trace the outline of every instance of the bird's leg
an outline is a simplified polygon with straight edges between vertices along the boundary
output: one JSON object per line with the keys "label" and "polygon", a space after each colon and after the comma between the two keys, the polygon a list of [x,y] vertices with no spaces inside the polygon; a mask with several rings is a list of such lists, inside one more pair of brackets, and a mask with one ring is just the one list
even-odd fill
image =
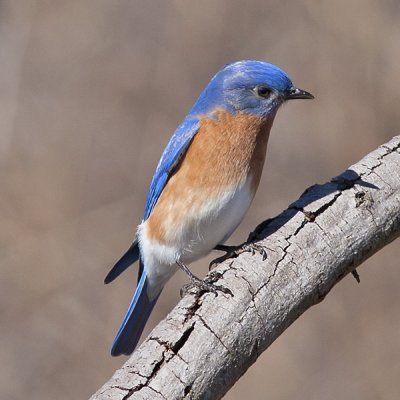
{"label": "bird's leg", "polygon": [[203,280],[194,275],[186,265],[180,261],[176,262],[180,269],[184,271],[189,277],[191,281],[191,283],[183,286],[180,293],[182,298],[190,289],[195,288],[200,292],[211,292],[218,295],[218,291],[228,294],[232,295],[232,293],[229,289],[219,285],[216,285],[209,281]]}
{"label": "bird's leg", "polygon": [[257,252],[262,255],[263,261],[267,258],[267,253],[263,247],[254,243],[247,243],[235,246],[231,246],[219,244],[214,247],[215,250],[224,251],[227,253],[215,259],[210,262],[209,266],[209,270],[214,269],[217,265],[230,258],[235,258],[242,253],[247,252],[251,252],[253,256]]}

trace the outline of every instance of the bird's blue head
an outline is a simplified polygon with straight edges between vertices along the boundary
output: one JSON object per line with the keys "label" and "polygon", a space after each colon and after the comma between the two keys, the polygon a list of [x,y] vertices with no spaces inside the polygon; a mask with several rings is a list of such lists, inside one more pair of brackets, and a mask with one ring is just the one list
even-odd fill
{"label": "bird's blue head", "polygon": [[294,99],[311,99],[314,97],[309,93],[295,87],[286,73],[274,65],[265,62],[253,60],[245,60],[226,65],[214,76],[200,96],[191,111],[191,115],[196,114],[211,115],[216,108],[222,108],[234,114],[239,113],[244,113],[256,115],[262,117],[266,117],[276,112],[279,107],[287,100]]}

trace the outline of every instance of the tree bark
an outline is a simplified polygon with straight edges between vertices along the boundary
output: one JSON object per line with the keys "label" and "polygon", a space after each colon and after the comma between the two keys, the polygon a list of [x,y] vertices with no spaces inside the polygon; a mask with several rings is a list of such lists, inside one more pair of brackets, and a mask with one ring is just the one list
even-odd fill
{"label": "tree bark", "polygon": [[120,399],[220,399],[265,349],[307,309],[323,300],[332,287],[369,257],[400,235],[400,136],[397,136],[324,185],[315,185],[306,190],[301,197],[278,216],[260,224],[248,239],[264,248],[267,254],[265,261],[260,254],[243,253],[220,264],[215,270],[217,283],[230,289],[233,295],[223,294],[187,294],[163,321],[159,323],[145,341],[107,383],[92,396],[91,400]]}

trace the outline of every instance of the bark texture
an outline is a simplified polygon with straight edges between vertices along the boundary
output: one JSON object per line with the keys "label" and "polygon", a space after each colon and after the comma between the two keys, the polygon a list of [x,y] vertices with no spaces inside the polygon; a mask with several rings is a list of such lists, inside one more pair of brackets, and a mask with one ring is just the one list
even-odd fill
{"label": "bark texture", "polygon": [[266,348],[308,308],[322,301],[334,285],[366,259],[400,235],[400,136],[397,136],[324,185],[315,185],[306,190],[301,197],[278,216],[260,224],[248,239],[264,248],[268,255],[266,260],[259,254],[244,253],[219,265],[214,272],[217,283],[230,289],[233,296],[221,293],[217,297],[209,293],[198,296],[190,293],[184,297],[164,320],[159,323],[145,341],[107,383],[92,396],[91,400],[120,399],[220,399]]}

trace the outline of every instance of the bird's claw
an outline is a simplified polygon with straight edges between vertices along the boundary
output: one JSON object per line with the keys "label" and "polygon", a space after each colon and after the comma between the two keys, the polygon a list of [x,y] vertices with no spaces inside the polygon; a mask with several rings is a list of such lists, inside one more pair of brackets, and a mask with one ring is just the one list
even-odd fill
{"label": "bird's claw", "polygon": [[210,271],[216,267],[217,265],[230,258],[235,258],[241,254],[245,252],[251,252],[253,256],[258,252],[262,257],[264,262],[267,257],[267,253],[263,246],[253,243],[247,243],[242,245],[236,246],[230,246],[220,245],[216,246],[216,250],[226,251],[226,254],[215,259],[210,262],[209,267]]}
{"label": "bird's claw", "polygon": [[198,294],[206,292],[210,292],[218,295],[218,290],[224,293],[233,295],[231,291],[223,286],[216,285],[213,283],[220,278],[221,274],[212,273],[208,278],[203,280],[199,278],[191,272],[189,268],[181,261],[177,261],[177,265],[190,277],[191,283],[183,286],[180,292],[182,298],[186,294],[193,288],[195,288]]}
{"label": "bird's claw", "polygon": [[267,253],[264,247],[260,245],[253,243],[249,243],[251,244],[245,244],[242,248],[239,254],[245,252],[251,252],[253,256],[254,255],[257,253],[258,253],[262,256],[262,260],[265,261],[267,258]]}
{"label": "bird's claw", "polygon": [[233,294],[230,289],[220,285],[211,284],[204,281],[200,282],[202,283],[195,283],[193,282],[185,285],[181,288],[180,293],[181,297],[183,297],[187,294],[192,292],[198,295],[209,292],[214,294],[218,297],[218,292],[221,292],[228,295],[233,296]]}

